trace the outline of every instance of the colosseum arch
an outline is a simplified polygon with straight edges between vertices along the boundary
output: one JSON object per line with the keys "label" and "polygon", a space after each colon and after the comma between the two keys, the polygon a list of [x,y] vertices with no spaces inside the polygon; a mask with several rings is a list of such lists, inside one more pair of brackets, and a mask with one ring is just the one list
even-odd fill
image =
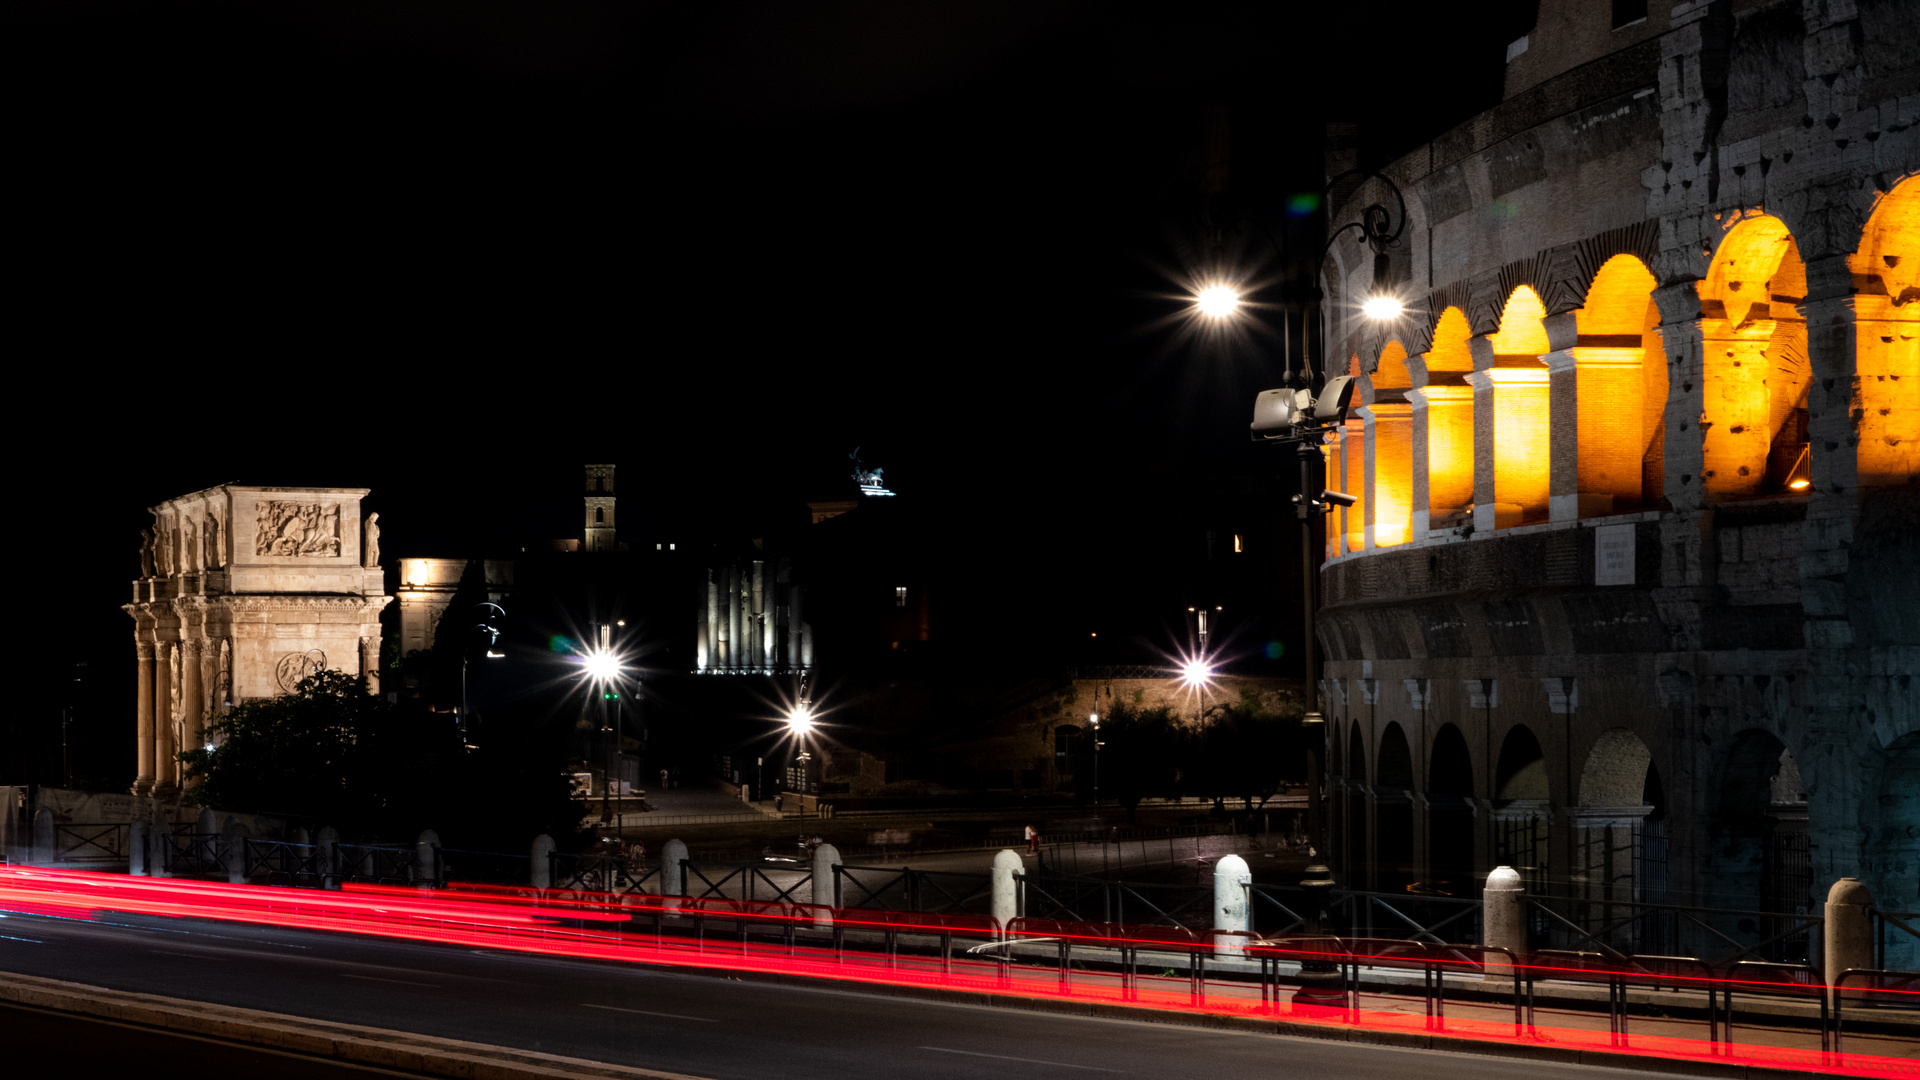
{"label": "colosseum arch", "polygon": [[1347,798],[1345,835],[1349,840],[1343,852],[1349,867],[1347,879],[1354,888],[1370,888],[1366,870],[1370,864],[1369,855],[1368,800],[1362,787],[1368,776],[1365,742],[1360,723],[1354,720],[1349,736],[1347,765],[1349,782]]}
{"label": "colosseum arch", "polygon": [[1920,175],[1902,181],[1880,199],[1868,221],[1858,251],[1847,260],[1855,282],[1856,366],[1851,408],[1859,423],[1857,454],[1858,484],[1862,487],[1898,486],[1920,482]]}
{"label": "colosseum arch", "polygon": [[1473,388],[1465,381],[1473,369],[1473,357],[1469,342],[1473,332],[1461,308],[1450,306],[1442,311],[1433,330],[1431,346],[1424,355],[1425,381],[1411,396],[1414,409],[1424,411],[1425,419],[1429,527],[1435,529],[1456,528],[1470,520],[1474,501],[1474,414]]}
{"label": "colosseum arch", "polygon": [[[1570,814],[1573,823],[1571,877],[1586,904],[1578,911],[1591,932],[1603,934],[1614,948],[1630,952],[1652,951],[1638,946],[1630,904],[1641,898],[1640,870],[1648,854],[1647,820],[1653,808],[1648,802],[1650,784],[1657,789],[1651,753],[1641,739],[1627,728],[1614,728],[1601,733],[1587,756],[1578,782],[1577,805]],[[1655,836],[1652,842],[1664,852],[1663,837]]]}
{"label": "colosseum arch", "polygon": [[1544,892],[1549,873],[1549,846],[1548,825],[1550,814],[1548,775],[1542,750],[1536,736],[1524,725],[1514,725],[1503,737],[1495,771],[1493,810],[1495,837],[1494,863],[1513,867],[1520,874],[1530,892]]}
{"label": "colosseum arch", "polygon": [[[1871,818],[1863,823],[1862,836],[1867,868],[1865,876],[1877,904],[1887,910],[1912,911],[1920,904],[1920,731],[1905,735],[1886,748],[1881,758],[1877,788],[1878,799],[1866,805]],[[1880,966],[1900,970],[1920,970],[1920,940],[1889,925],[1886,934],[1886,955]]]}
{"label": "colosseum arch", "polygon": [[[1337,464],[1331,463],[1327,486],[1354,496],[1357,501],[1352,506],[1338,509],[1329,524],[1337,524],[1337,539],[1334,535],[1336,529],[1329,530],[1335,554],[1362,551],[1365,547],[1365,529],[1369,508],[1367,497],[1367,421],[1354,409],[1340,429],[1337,446],[1333,453],[1338,456]],[[1362,400],[1367,390],[1367,376],[1362,372],[1359,357],[1354,355],[1349,358],[1345,374],[1356,378],[1355,400]]]}
{"label": "colosseum arch", "polygon": [[[1661,498],[1664,485],[1664,409],[1667,391],[1666,359],[1658,331],[1659,313],[1651,298],[1656,278],[1637,257],[1622,253],[1605,261],[1586,290],[1584,306],[1576,310],[1576,347],[1554,355],[1554,426],[1573,421],[1573,437],[1556,436],[1553,485],[1556,504],[1573,495],[1574,505],[1556,506],[1555,518],[1594,517],[1634,511]],[[1569,462],[1561,451],[1570,445],[1575,451]]]}
{"label": "colosseum arch", "polygon": [[1399,724],[1390,722],[1381,734],[1377,756],[1375,799],[1376,816],[1377,888],[1383,891],[1397,891],[1415,880],[1412,792],[1414,779],[1412,759],[1407,738]]}
{"label": "colosseum arch", "polygon": [[1474,875],[1474,786],[1473,767],[1465,738],[1456,725],[1444,723],[1435,735],[1431,752],[1427,790],[1428,812],[1428,843],[1430,880],[1440,888],[1456,896],[1472,895]]}
{"label": "colosseum arch", "polygon": [[1779,218],[1755,214],[1734,223],[1716,251],[1707,277],[1700,287],[1704,389],[1704,412],[1700,425],[1704,457],[1703,478],[1707,494],[1717,500],[1804,491],[1809,440],[1807,433],[1807,392],[1811,380],[1805,319],[1797,312],[1807,293],[1805,267],[1786,225]]}
{"label": "colosseum arch", "polygon": [[1408,393],[1412,386],[1405,348],[1396,340],[1387,342],[1369,379],[1368,414],[1369,442],[1373,463],[1365,496],[1370,512],[1367,518],[1374,546],[1392,546],[1404,543],[1412,537],[1414,483],[1411,409]]}
{"label": "colosseum arch", "polygon": [[1544,323],[1545,307],[1532,286],[1520,285],[1508,296],[1497,330],[1484,340],[1489,351],[1476,355],[1475,370],[1468,380],[1475,386],[1475,417],[1490,423],[1491,460],[1478,463],[1475,488],[1476,526],[1506,528],[1549,519],[1550,473],[1550,427],[1549,372],[1542,359],[1551,351]]}
{"label": "colosseum arch", "polygon": [[1729,916],[1715,920],[1719,932],[1750,946],[1761,946],[1767,959],[1805,961],[1810,943],[1805,932],[1792,933],[1791,915],[1806,911],[1811,902],[1808,805],[1797,763],[1787,747],[1772,732],[1750,727],[1736,734],[1721,763],[1717,797],[1710,807],[1711,842],[1707,845],[1700,886],[1693,902],[1707,907],[1763,914]]}

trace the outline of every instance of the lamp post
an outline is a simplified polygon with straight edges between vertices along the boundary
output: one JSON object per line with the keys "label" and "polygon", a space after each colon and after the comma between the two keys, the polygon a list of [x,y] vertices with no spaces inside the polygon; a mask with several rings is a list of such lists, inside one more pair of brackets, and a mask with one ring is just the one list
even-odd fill
{"label": "lamp post", "polygon": [[1089,716],[1089,724],[1092,731],[1093,745],[1093,802],[1096,812],[1100,806],[1099,783],[1099,751],[1102,745],[1100,734],[1100,718],[1097,712],[1091,712]]}
{"label": "lamp post", "polygon": [[459,726],[463,747],[471,748],[468,744],[468,686],[469,664],[474,639],[484,638],[483,650],[488,658],[498,658],[504,655],[493,652],[492,647],[497,642],[500,631],[493,623],[504,618],[504,608],[489,602],[484,602],[473,607],[473,615],[477,620],[471,631],[471,638],[461,652],[462,666],[461,695]]}
{"label": "lamp post", "polygon": [[[1293,500],[1301,529],[1301,574],[1305,713],[1301,722],[1307,733],[1309,865],[1302,883],[1309,896],[1309,932],[1325,933],[1333,881],[1323,798],[1327,727],[1320,711],[1316,645],[1317,567],[1315,525],[1337,506],[1352,506],[1358,501],[1354,496],[1322,488],[1315,471],[1328,436],[1344,424],[1354,388],[1352,377],[1315,373],[1306,337],[1307,321],[1302,319],[1302,365],[1298,388],[1269,390],[1257,395],[1251,433],[1254,441],[1294,443],[1300,467],[1300,488]],[[1368,205],[1357,218],[1331,231],[1314,267],[1313,288],[1307,306],[1315,316],[1323,295],[1318,284],[1327,252],[1346,231],[1354,228],[1373,253],[1371,295],[1360,305],[1363,315],[1378,322],[1399,318],[1404,308],[1391,287],[1388,249],[1402,234],[1407,222],[1404,198],[1395,184],[1379,173],[1351,170],[1329,181],[1327,191],[1352,176],[1377,178],[1391,190],[1399,209],[1398,219],[1381,204]],[[1337,968],[1330,962],[1304,962],[1296,1002],[1334,1006],[1343,1001]],[[1226,286],[1211,286],[1195,298],[1200,314],[1213,320],[1235,317],[1241,306],[1238,295]],[[1261,230],[1284,263],[1287,257],[1282,245],[1262,225]]]}

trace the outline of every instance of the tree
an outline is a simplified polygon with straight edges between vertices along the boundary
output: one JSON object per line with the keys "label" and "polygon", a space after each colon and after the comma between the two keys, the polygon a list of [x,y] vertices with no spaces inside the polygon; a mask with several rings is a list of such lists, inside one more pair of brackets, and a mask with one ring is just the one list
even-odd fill
{"label": "tree", "polygon": [[450,717],[414,702],[392,703],[367,693],[360,678],[323,670],[301,681],[290,694],[245,703],[209,725],[212,750],[188,750],[179,755],[195,801],[215,809],[283,814],[338,828],[347,837],[408,839],[424,828],[434,828],[450,845],[514,851],[543,830],[567,841],[578,827],[580,808],[569,800],[559,758],[537,729],[520,735],[502,730],[486,753],[468,753]]}
{"label": "tree", "polygon": [[1307,767],[1299,706],[1270,708],[1255,688],[1244,688],[1237,702],[1222,703],[1209,709],[1200,737],[1209,787],[1217,795],[1238,796],[1250,812],[1257,798],[1262,806],[1286,781],[1303,778]]}
{"label": "tree", "polygon": [[[1144,708],[1116,702],[1096,730],[1102,747],[1099,765],[1101,791],[1115,798],[1127,813],[1129,823],[1133,823],[1137,809],[1143,798],[1168,795],[1176,791],[1186,759],[1185,739],[1168,706]],[[1088,771],[1081,775],[1091,775],[1091,762],[1081,763]],[[1085,740],[1090,752],[1092,740]]]}

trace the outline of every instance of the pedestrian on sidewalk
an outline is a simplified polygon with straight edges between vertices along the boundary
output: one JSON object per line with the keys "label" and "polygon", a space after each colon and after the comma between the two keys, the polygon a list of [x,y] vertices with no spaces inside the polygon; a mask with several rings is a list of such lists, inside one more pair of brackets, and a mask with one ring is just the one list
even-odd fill
{"label": "pedestrian on sidewalk", "polygon": [[1027,854],[1032,855],[1037,854],[1037,848],[1039,835],[1033,826],[1029,824],[1024,829],[1024,835],[1027,845]]}

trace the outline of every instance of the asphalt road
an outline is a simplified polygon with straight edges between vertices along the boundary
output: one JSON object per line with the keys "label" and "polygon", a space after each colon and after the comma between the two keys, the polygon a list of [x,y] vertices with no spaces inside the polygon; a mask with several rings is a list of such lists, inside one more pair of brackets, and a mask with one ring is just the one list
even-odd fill
{"label": "asphalt road", "polygon": [[[903,999],[852,989],[775,986],[616,963],[544,958],[276,928],[110,914],[101,923],[14,914],[0,920],[0,969],[115,988],[574,1056],[728,1080],[885,1078],[889,1080],[1131,1076],[1217,1080],[1289,1077],[1402,1080],[1628,1077],[1627,1071],[1040,1013]],[[57,1029],[2,1016],[13,1052],[57,1037]],[[95,1037],[78,1039],[82,1053],[110,1049],[112,1025],[85,1025]],[[252,1067],[236,1065],[196,1075],[247,1076]],[[155,1041],[145,1060],[169,1061],[167,1048]]]}

